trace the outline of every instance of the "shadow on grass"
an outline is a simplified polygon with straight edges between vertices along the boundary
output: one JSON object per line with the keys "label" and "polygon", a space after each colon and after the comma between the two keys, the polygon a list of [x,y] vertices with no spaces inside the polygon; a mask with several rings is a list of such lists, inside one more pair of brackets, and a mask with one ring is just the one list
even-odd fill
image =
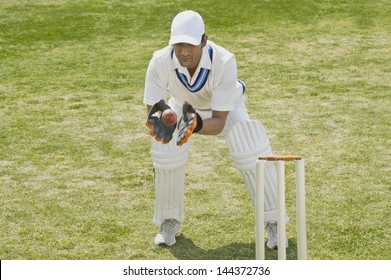
{"label": "shadow on grass", "polygon": [[[214,249],[205,250],[196,245],[193,241],[182,234],[177,239],[177,243],[171,247],[167,247],[178,260],[251,260],[255,259],[255,243],[234,243]],[[295,239],[289,239],[289,246],[286,251],[287,259],[293,260],[297,260],[297,245]],[[277,250],[271,250],[266,247],[266,259],[273,260],[279,259]]]}

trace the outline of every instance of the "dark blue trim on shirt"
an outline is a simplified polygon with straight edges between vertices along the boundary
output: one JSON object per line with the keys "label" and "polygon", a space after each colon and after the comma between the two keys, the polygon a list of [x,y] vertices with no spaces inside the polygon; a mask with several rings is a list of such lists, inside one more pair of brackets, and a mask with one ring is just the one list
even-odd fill
{"label": "dark blue trim on shirt", "polygon": [[[197,92],[203,88],[208,78],[209,73],[211,69],[201,68],[196,80],[194,84],[191,86],[188,81],[185,75],[179,72],[178,69],[175,69],[177,76],[180,81],[189,91],[193,93]],[[207,45],[209,56],[211,61],[213,61],[213,49],[208,45]],[[173,56],[174,49],[173,51],[172,49],[172,53],[171,55]]]}

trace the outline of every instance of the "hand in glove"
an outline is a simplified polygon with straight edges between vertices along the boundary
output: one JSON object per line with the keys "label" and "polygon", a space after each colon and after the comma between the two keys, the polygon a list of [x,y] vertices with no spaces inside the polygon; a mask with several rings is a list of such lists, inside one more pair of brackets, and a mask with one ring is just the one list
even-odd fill
{"label": "hand in glove", "polygon": [[177,146],[181,146],[186,143],[191,135],[201,130],[203,123],[201,117],[197,114],[195,109],[193,108],[191,104],[185,102],[182,109],[183,113],[183,115],[180,120],[178,124],[178,133]]}
{"label": "hand in glove", "polygon": [[153,105],[149,113],[147,120],[145,124],[150,130],[150,135],[156,139],[156,140],[165,144],[169,143],[171,140],[176,127],[176,123],[172,125],[168,125],[163,122],[161,118],[163,111],[171,108],[167,105],[163,99]]}

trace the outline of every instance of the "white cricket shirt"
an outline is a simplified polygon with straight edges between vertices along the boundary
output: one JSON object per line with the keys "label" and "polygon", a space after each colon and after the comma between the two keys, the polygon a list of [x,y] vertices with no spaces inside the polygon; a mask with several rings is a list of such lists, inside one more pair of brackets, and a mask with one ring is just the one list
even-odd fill
{"label": "white cricket shirt", "polygon": [[204,47],[200,62],[196,71],[191,78],[187,68],[181,66],[175,54],[171,45],[155,52],[149,64],[146,75],[144,97],[144,103],[151,106],[161,99],[167,100],[170,96],[176,105],[181,106],[186,101],[190,103],[194,108],[202,110],[229,111],[234,110],[235,100],[241,96],[245,90],[245,86],[237,77],[237,68],[235,56],[225,49],[208,40],[208,44]]}

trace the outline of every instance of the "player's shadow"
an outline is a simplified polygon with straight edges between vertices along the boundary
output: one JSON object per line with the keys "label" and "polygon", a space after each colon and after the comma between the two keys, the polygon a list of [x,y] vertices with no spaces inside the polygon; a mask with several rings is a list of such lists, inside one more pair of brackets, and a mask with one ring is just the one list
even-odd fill
{"label": "player's shadow", "polygon": [[[255,243],[232,243],[228,245],[213,249],[205,250],[196,245],[193,241],[182,234],[183,235],[178,236],[176,244],[168,248],[178,260],[251,260],[255,259]],[[287,259],[293,260],[297,259],[297,245],[295,239],[289,239],[289,246],[286,252]],[[278,254],[277,250],[271,250],[266,247],[265,256],[267,260],[274,260],[278,259]]]}

